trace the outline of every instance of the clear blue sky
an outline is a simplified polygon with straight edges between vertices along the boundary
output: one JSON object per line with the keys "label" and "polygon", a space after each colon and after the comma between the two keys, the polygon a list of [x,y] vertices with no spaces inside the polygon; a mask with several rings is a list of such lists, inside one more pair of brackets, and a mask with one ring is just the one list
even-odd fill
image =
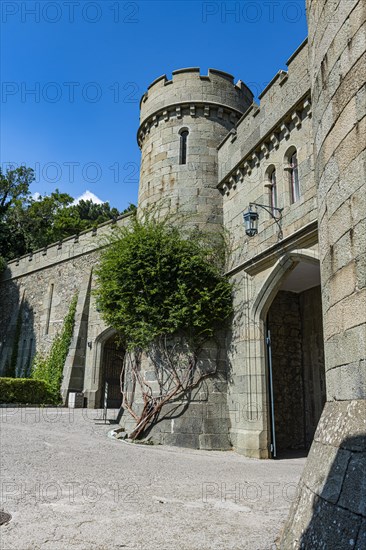
{"label": "clear blue sky", "polygon": [[248,0],[240,2],[162,1],[141,1],[133,2],[113,0],[91,1],[73,0],[13,1],[1,0],[1,73],[2,85],[1,108],[1,163],[23,163],[36,169],[37,180],[32,187],[32,192],[49,193],[57,187],[75,197],[80,195],[87,189],[120,209],[137,200],[138,174],[140,155],[136,140],[136,133],[139,123],[139,100],[151,81],[165,72],[169,78],[173,70],[197,65],[205,75],[209,66],[232,73],[236,80],[241,79],[258,95],[279,69],[286,69],[285,62],[307,35],[304,0]]}

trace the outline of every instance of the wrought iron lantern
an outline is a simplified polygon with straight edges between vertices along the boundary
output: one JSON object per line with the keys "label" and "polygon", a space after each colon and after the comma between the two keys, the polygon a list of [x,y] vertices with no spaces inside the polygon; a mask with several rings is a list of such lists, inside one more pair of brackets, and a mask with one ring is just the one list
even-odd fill
{"label": "wrought iron lantern", "polygon": [[246,234],[251,237],[255,236],[258,232],[258,222],[259,216],[257,211],[252,210],[252,205],[249,205],[249,207],[247,211],[243,213],[243,217],[245,229]]}
{"label": "wrought iron lantern", "polygon": [[[278,235],[278,239],[281,240],[283,236],[281,224],[282,220],[282,214],[283,208],[279,208],[267,205],[256,203],[250,203],[247,211],[243,213],[243,217],[246,235],[250,237],[257,235],[258,231],[258,225],[259,215],[257,211],[252,209],[253,206],[261,208],[268,212],[277,225],[279,230]],[[278,216],[274,215],[277,211]]]}

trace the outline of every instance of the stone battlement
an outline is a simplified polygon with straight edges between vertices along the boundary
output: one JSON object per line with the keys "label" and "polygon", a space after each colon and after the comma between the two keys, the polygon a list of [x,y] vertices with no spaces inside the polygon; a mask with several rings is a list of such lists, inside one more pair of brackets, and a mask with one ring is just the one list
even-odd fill
{"label": "stone battlement", "polygon": [[[305,40],[287,62],[288,72],[280,70],[262,92],[259,96],[260,104],[253,103],[236,124],[235,130],[227,135],[219,146],[219,182],[223,182],[224,178],[228,178],[233,171],[237,169],[246,155],[254,154],[253,161],[256,162],[256,156],[267,156],[267,151],[273,149],[283,137],[288,135],[292,128],[301,125],[302,119],[311,112],[310,101],[310,80],[308,66],[308,53],[307,40]],[[254,151],[255,147],[259,151]],[[262,139],[263,143],[259,144]]]}
{"label": "stone battlement", "polygon": [[2,281],[14,279],[59,263],[64,262],[95,251],[103,247],[103,239],[109,235],[113,227],[120,227],[127,224],[127,220],[132,214],[128,213],[113,220],[105,222],[97,227],[66,238],[43,248],[27,254],[8,263],[7,267],[0,278]]}
{"label": "stone battlement", "polygon": [[248,102],[252,101],[253,95],[247,86],[240,80],[234,85],[234,77],[230,74],[219,70],[213,69],[208,69],[208,75],[201,75],[198,67],[180,69],[173,71],[171,80],[169,80],[165,74],[159,77],[150,84],[146,93],[142,96],[140,104],[140,122],[143,122],[154,113],[169,105],[189,101],[207,102],[214,103],[229,107],[242,114],[247,108]]}

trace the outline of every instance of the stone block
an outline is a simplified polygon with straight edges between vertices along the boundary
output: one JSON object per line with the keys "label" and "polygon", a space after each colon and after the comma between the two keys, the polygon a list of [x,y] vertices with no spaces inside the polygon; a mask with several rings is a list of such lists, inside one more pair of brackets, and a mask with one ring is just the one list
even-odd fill
{"label": "stone block", "polygon": [[84,404],[84,397],[82,393],[78,393],[70,392],[68,398],[68,407],[71,408],[83,408]]}
{"label": "stone block", "polygon": [[[352,363],[333,368],[327,371],[327,394],[329,399],[349,400],[350,399],[365,399],[366,395],[366,376],[365,363],[363,360],[359,360]],[[331,358],[336,361],[336,359]]]}
{"label": "stone block", "polygon": [[162,444],[167,445],[181,447],[197,449],[199,448],[199,434],[176,434],[162,433],[160,440]]}
{"label": "stone block", "polygon": [[357,290],[364,289],[366,286],[366,255],[362,254],[360,256],[356,258],[355,263],[356,286]]}
{"label": "stone block", "polygon": [[199,448],[205,450],[227,450],[231,448],[231,445],[229,440],[228,433],[216,434],[218,433],[208,434],[206,433],[199,436]]}
{"label": "stone block", "polygon": [[234,430],[230,430],[230,434],[235,433],[236,443],[235,450],[240,454],[255,458],[269,458],[268,437],[268,432],[265,430],[250,430],[238,429]]}
{"label": "stone block", "polygon": [[[343,509],[316,497],[313,502],[313,513],[311,518],[307,525],[302,524],[302,532],[299,540],[299,544],[298,548],[306,549],[339,549],[352,548],[355,544],[360,525],[360,517]],[[302,520],[305,518],[303,514]]]}
{"label": "stone block", "polygon": [[332,401],[326,403],[314,437],[316,441],[329,445],[352,451],[364,451],[365,447],[366,421],[366,400],[353,400],[351,401]]}
{"label": "stone block", "polygon": [[228,433],[229,426],[228,419],[226,418],[215,418],[207,419],[209,418],[204,418],[202,424],[202,431],[206,433],[218,433],[216,434]]}
{"label": "stone block", "polygon": [[363,453],[354,453],[349,462],[338,504],[342,507],[350,511],[363,516],[366,518],[366,435],[365,438],[365,448]]}
{"label": "stone block", "polygon": [[[338,449],[330,445],[325,445],[316,441],[314,441],[305,466],[302,479],[306,480],[306,485],[311,491],[329,502],[336,503],[341,492],[343,481],[351,454],[349,451]],[[329,472],[329,465],[331,465],[331,469]]]}
{"label": "stone block", "polygon": [[301,546],[300,541],[304,532],[311,521],[313,509],[315,504],[316,495],[306,487],[306,486],[301,479],[297,490],[295,498],[291,506],[289,515],[281,537],[280,550],[308,550],[307,546]]}
{"label": "stone block", "polygon": [[171,431],[177,434],[199,434],[203,432],[203,427],[202,414],[196,416],[198,417],[193,417],[189,415],[184,414],[182,417],[174,418],[170,421]]}
{"label": "stone block", "polygon": [[366,547],[366,520],[363,520],[361,523],[358,534],[357,539],[355,550],[364,550]]}

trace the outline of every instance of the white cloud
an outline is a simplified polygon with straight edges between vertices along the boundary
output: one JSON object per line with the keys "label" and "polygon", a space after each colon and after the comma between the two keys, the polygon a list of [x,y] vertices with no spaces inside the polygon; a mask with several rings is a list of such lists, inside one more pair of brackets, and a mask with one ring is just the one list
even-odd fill
{"label": "white cloud", "polygon": [[41,198],[41,194],[38,192],[36,192],[32,194],[32,198],[35,202],[36,201]]}
{"label": "white cloud", "polygon": [[93,203],[98,204],[104,204],[102,203],[106,201],[103,201],[93,193],[88,190],[86,190],[83,194],[76,198],[73,203],[74,205],[78,204],[81,200],[86,200],[84,201],[91,200]]}

